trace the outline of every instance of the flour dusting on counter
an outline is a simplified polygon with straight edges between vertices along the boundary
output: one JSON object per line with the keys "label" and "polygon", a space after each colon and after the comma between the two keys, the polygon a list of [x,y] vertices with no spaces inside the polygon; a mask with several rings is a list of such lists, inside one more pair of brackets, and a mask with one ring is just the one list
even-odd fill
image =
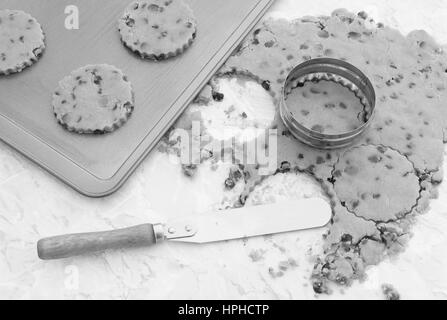
{"label": "flour dusting on counter", "polygon": [[[39,238],[53,234],[111,229],[205,212],[212,209],[226,207],[237,200],[246,181],[240,180],[233,190],[226,190],[224,183],[233,167],[231,162],[221,162],[215,171],[215,164],[205,161],[192,177],[184,177],[179,163],[165,153],[153,152],[121,190],[107,199],[89,199],[79,195],[3,144],[0,144],[0,298],[140,299],[311,299],[316,297],[309,280],[315,262],[314,257],[323,253],[325,229],[196,247],[187,245],[165,244],[158,248],[107,253],[64,261],[47,263],[38,261],[34,245]],[[379,265],[367,267],[364,281],[355,281],[349,289],[334,288],[334,295],[319,295],[317,299],[384,299],[383,285],[392,285],[402,299],[447,299],[447,256],[446,252],[447,242],[447,185],[441,184],[438,190],[440,198],[432,201],[430,213],[417,216],[406,250],[397,256],[386,257]],[[339,6],[346,7],[355,12],[365,9],[380,21],[405,33],[415,29],[425,29],[443,43],[447,43],[445,17],[447,9],[442,1],[430,1],[370,0],[363,2],[348,0],[333,1],[319,0],[308,2],[289,0],[278,0],[269,16],[295,18],[307,15],[328,14]],[[295,174],[293,170],[262,180],[247,199],[247,204],[307,195],[316,195],[322,192],[318,183],[306,175]],[[447,156],[444,152],[444,171],[447,172]],[[270,103],[262,108],[271,109]]]}

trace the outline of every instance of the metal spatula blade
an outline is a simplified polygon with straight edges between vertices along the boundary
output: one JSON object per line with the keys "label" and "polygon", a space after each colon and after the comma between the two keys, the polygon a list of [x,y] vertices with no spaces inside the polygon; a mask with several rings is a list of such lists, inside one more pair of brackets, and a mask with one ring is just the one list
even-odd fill
{"label": "metal spatula blade", "polygon": [[[211,213],[174,222],[167,224],[167,230],[175,233],[167,233],[166,237],[173,241],[196,243],[207,243],[253,237],[265,235],[276,234],[321,227],[326,225],[329,221],[331,217],[331,209],[328,203],[322,199],[313,198],[315,199],[294,200],[268,205],[256,206]],[[183,234],[185,228],[190,229],[188,226],[193,228],[194,235],[185,238]],[[180,238],[177,238],[176,232],[179,232]]]}
{"label": "metal spatula blade", "polygon": [[43,239],[38,242],[38,254],[41,259],[48,260],[65,258],[112,249],[117,249],[133,247],[151,246],[166,240],[195,243],[206,243],[268,235],[322,227],[326,225],[331,219],[331,209],[328,203],[322,199],[306,199],[302,200],[294,200],[268,205],[249,207],[225,211],[218,211],[172,221],[165,224],[147,224],[120,230],[102,232],[66,235]]}

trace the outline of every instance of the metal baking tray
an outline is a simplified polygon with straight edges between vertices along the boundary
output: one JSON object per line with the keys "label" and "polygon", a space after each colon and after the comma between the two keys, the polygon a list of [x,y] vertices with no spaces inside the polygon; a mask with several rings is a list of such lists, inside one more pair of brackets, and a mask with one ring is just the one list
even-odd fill
{"label": "metal baking tray", "polygon": [[[162,62],[145,61],[130,52],[121,43],[116,23],[131,0],[0,0],[0,9],[18,9],[28,12],[40,22],[46,35],[46,50],[39,62],[18,74],[0,77],[0,139],[10,145],[83,194],[92,197],[101,197],[113,193],[121,186],[194,98],[271,5],[272,0],[186,0],[194,10],[198,23],[198,34],[194,43],[182,56]],[[52,113],[51,99],[59,81],[73,70],[86,64],[106,63],[117,66],[127,75],[133,86],[136,100],[134,113],[126,125],[112,134],[85,136],[67,132],[56,121]],[[79,8],[80,30],[67,30],[65,26],[65,7],[73,4]]]}

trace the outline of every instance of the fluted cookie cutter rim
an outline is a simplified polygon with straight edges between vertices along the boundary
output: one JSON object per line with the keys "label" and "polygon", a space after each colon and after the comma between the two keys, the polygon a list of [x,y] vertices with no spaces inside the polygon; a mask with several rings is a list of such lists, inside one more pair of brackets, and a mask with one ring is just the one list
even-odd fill
{"label": "fluted cookie cutter rim", "polygon": [[[373,121],[375,114],[376,96],[374,87],[368,77],[356,67],[346,61],[329,58],[319,58],[307,61],[297,66],[289,73],[284,83],[280,105],[280,115],[287,129],[300,141],[315,148],[329,150],[347,147],[351,145],[366,131]],[[356,94],[361,101],[365,108],[365,123],[354,130],[338,134],[327,134],[318,132],[306,127],[297,120],[289,109],[287,103],[286,98],[289,93],[288,90],[293,90],[293,84],[314,80],[316,79],[334,81],[342,84]]]}

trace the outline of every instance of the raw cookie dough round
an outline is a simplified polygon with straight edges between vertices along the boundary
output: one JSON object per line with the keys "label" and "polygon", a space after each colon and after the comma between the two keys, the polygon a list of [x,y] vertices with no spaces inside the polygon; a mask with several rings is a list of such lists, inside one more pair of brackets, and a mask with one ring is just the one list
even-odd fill
{"label": "raw cookie dough round", "polygon": [[294,89],[287,95],[286,100],[288,107],[294,118],[307,128],[320,133],[329,134],[340,134],[355,130],[365,123],[365,112],[364,107],[359,98],[352,91],[338,83],[331,81],[321,80],[319,81],[308,81]]}
{"label": "raw cookie dough round", "polygon": [[59,123],[68,130],[82,134],[101,133],[111,132],[122,126],[129,119],[134,107],[134,98],[131,85],[126,76],[123,75],[122,71],[111,65],[101,64],[103,65],[89,65],[74,71],[60,82],[58,88],[53,96],[53,105],[54,113]]}
{"label": "raw cookie dough round", "polygon": [[139,55],[143,58],[158,60],[166,59],[182,54],[192,43],[196,36],[196,28],[197,24],[192,11],[182,0],[150,0],[146,1],[136,1],[130,4],[126,9],[123,16],[119,21],[119,30],[123,43],[131,50]]}
{"label": "raw cookie dough round", "polygon": [[22,11],[14,10],[0,10],[0,75],[6,75],[19,72],[35,63],[43,52],[45,48],[44,39],[44,34],[39,23],[30,15]]}
{"label": "raw cookie dough round", "polygon": [[396,151],[385,147],[369,145],[357,147],[350,150],[343,155],[335,167],[333,174],[335,180],[334,187],[341,202],[349,211],[360,217],[378,222],[386,222],[402,218],[407,214],[411,213],[418,200],[421,188],[415,169],[408,159]]}

